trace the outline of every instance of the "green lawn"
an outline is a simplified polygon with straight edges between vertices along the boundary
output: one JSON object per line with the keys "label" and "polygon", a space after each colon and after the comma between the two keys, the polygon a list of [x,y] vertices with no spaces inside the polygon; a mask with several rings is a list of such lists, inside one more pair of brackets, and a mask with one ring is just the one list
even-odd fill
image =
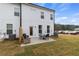
{"label": "green lawn", "polygon": [[79,55],[79,35],[59,35],[59,38],[57,38],[57,41],[46,43],[36,45],[28,46],[24,47],[24,48],[19,46],[17,42],[18,41],[5,41],[0,43],[0,55],[17,55],[26,56],[24,55],[28,56],[26,55],[33,56],[44,56],[42,55],[47,56],[68,56],[72,55],[70,56],[75,55]]}

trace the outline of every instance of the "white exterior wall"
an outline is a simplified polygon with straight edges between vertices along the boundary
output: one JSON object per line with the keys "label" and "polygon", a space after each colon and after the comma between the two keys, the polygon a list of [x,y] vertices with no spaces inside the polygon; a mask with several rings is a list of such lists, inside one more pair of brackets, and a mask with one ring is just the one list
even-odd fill
{"label": "white exterior wall", "polygon": [[[53,20],[50,20],[50,14],[52,14],[54,13],[46,10],[39,9],[34,7],[28,6],[24,4],[22,4],[22,22],[23,32],[27,34],[28,35],[30,35],[29,27],[32,26],[33,26],[33,37],[38,37],[39,33],[38,32],[38,25],[42,25],[43,27],[42,32],[43,30],[43,34],[46,34],[47,30],[47,25],[50,25],[50,35],[53,35],[54,31],[54,25]],[[20,6],[16,4],[11,4],[3,3],[5,4],[1,3],[3,4],[0,3],[0,33],[7,33],[6,23],[7,24],[13,24],[13,32],[14,34],[16,29],[16,34],[18,38],[19,34],[19,30],[20,18],[19,16],[14,16],[14,9],[15,7],[20,8]],[[41,19],[41,12],[44,12],[44,19]]]}
{"label": "white exterior wall", "polygon": [[[46,34],[47,30],[47,25],[51,26],[50,27],[50,35],[53,35],[54,31],[54,27],[53,20],[50,20],[50,14],[52,14],[54,13],[46,10],[39,9],[34,7],[28,6],[24,4],[22,6],[22,20],[23,28],[23,32],[27,34],[28,35],[30,35],[29,27],[32,26],[33,26],[33,37],[38,37],[39,34],[38,29],[38,25],[42,25],[43,30],[42,28],[43,34]],[[41,12],[44,12],[44,19],[41,19]]]}
{"label": "white exterior wall", "polygon": [[19,27],[19,17],[18,16],[14,16],[14,9],[15,7],[19,8],[19,6],[15,4],[16,5],[12,4],[3,3],[1,4],[0,2],[0,33],[7,33],[7,24],[13,24],[13,32],[14,34],[16,29],[16,34],[18,37],[19,29],[18,31]]}

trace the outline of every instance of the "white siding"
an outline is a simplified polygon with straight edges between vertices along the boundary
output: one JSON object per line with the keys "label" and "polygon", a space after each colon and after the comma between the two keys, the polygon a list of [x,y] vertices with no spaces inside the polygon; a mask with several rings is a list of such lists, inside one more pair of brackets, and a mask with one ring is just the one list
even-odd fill
{"label": "white siding", "polygon": [[1,4],[0,2],[0,33],[6,33],[7,30],[6,25],[7,24],[13,24],[13,32],[14,34],[16,29],[16,33],[18,37],[18,34],[19,30],[18,32],[19,25],[19,17],[15,16],[14,15],[14,8],[16,7],[20,8],[19,7],[18,5],[10,4],[6,4],[8,3],[4,4],[3,3]]}
{"label": "white siding", "polygon": [[[47,30],[47,25],[50,25],[50,34],[51,36],[54,32],[54,29],[53,24],[54,26],[53,21],[54,20],[50,20],[50,14],[52,14],[54,13],[46,10],[39,9],[34,7],[28,6],[24,4],[22,4],[22,20],[23,32],[27,34],[27,35],[31,34],[29,32],[29,27],[32,26],[33,26],[33,37],[38,37],[39,33],[38,32],[38,25],[42,25],[43,27],[42,32],[43,30],[43,34],[46,34]],[[17,4],[11,4],[3,3],[5,4],[1,3],[3,4],[0,3],[0,33],[6,33],[6,24],[13,24],[13,32],[14,34],[16,29],[16,34],[18,38],[19,34],[19,29],[20,19],[19,18],[21,17],[17,16],[14,16],[14,8],[17,7],[15,8],[19,8],[21,7]],[[44,19],[41,19],[41,12],[44,12]]]}
{"label": "white siding", "polygon": [[[34,31],[33,29],[33,35],[34,37],[38,37],[39,33],[38,32],[38,25],[43,25],[43,29],[41,30],[43,30],[43,34],[45,34],[47,31],[47,25],[50,25],[50,33],[51,31],[50,35],[52,35],[54,33],[54,29],[53,24],[54,26],[53,21],[54,20],[50,20],[50,14],[53,14],[53,12],[48,11],[36,8],[30,6],[30,7],[26,5],[23,4],[22,7],[22,16],[23,30],[24,32],[29,35],[29,27],[32,26],[33,26]],[[44,19],[41,19],[41,12],[44,12]]]}

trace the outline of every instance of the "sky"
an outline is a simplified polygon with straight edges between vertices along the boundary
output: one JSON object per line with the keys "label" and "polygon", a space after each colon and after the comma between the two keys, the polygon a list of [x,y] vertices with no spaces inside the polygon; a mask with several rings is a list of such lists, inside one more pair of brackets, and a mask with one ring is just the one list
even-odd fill
{"label": "sky", "polygon": [[75,25],[79,25],[79,3],[35,3],[35,4],[48,8],[56,10],[55,11],[55,23],[58,24],[66,24]]}

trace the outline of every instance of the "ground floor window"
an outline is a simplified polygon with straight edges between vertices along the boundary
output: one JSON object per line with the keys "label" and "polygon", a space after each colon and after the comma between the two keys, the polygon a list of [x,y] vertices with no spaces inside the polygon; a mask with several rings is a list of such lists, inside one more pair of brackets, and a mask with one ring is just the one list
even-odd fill
{"label": "ground floor window", "polygon": [[50,27],[51,26],[47,25],[47,33],[50,33]]}
{"label": "ground floor window", "polygon": [[42,25],[40,25],[38,26],[39,34],[42,34]]}
{"label": "ground floor window", "polygon": [[13,32],[13,24],[7,24],[7,34],[12,34]]}

